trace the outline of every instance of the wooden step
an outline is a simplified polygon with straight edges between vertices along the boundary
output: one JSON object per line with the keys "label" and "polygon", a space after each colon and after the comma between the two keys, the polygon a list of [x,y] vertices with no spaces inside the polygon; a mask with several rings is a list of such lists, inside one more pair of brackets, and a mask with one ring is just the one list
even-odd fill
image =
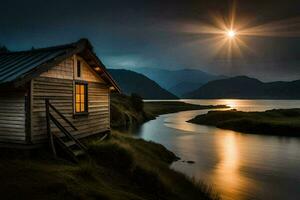
{"label": "wooden step", "polygon": [[79,156],[84,155],[84,151],[80,150],[74,150],[72,151],[73,153],[76,157]]}
{"label": "wooden step", "polygon": [[[46,108],[47,130],[48,135],[50,136],[50,140],[53,153],[56,158],[56,152],[54,142],[54,138],[56,141],[69,156],[76,162],[78,162],[78,157],[85,154],[86,147],[77,139],[75,138],[67,128],[71,127],[73,131],[78,131],[78,129],[61,113],[49,102],[49,98],[45,100]],[[60,134],[53,134],[51,131],[51,122],[60,130]],[[60,117],[58,118],[63,120],[63,124],[57,118],[58,115]],[[50,110],[56,114],[54,116],[50,111]]]}
{"label": "wooden step", "polygon": [[76,144],[76,142],[72,140],[69,141],[64,142],[64,144],[68,147],[70,147]]}

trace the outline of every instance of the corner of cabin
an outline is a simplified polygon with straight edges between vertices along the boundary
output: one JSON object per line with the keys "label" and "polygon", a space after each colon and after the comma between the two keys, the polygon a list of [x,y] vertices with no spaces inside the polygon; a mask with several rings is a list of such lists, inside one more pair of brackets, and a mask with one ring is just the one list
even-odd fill
{"label": "corner of cabin", "polygon": [[[104,81],[87,63],[83,58],[77,55],[73,55],[32,80],[32,93],[33,99],[31,132],[32,143],[38,143],[47,140],[47,136],[45,112],[45,100],[49,99],[52,105],[58,110],[69,120],[73,123],[78,130],[73,132],[72,134],[79,138],[110,130],[110,113],[109,90],[109,84]],[[54,126],[53,131],[59,133],[59,132]]]}

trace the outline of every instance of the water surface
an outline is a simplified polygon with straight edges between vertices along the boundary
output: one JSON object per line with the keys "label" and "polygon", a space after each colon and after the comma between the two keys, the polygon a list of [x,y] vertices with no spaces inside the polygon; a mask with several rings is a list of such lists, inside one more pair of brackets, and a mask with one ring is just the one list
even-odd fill
{"label": "water surface", "polygon": [[[199,114],[206,113],[207,110],[199,111],[188,111],[171,114],[163,115],[152,121],[145,123],[137,133],[139,137],[157,142],[164,145],[184,160],[193,160],[196,164],[190,164],[180,161],[174,163],[171,167],[197,179],[213,185],[216,191],[220,193],[224,200],[264,199],[300,199],[300,139],[274,136],[266,136],[246,134],[233,131],[220,129],[213,127],[206,126],[187,123],[186,121]],[[232,100],[182,100],[190,103],[206,105],[213,104],[225,104],[237,109],[245,111],[260,111],[277,108],[289,108],[300,107],[300,101],[278,100]]]}

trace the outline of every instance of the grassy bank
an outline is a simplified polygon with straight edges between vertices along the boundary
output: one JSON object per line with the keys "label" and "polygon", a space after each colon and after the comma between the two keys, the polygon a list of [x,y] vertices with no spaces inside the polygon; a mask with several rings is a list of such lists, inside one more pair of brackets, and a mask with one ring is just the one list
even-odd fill
{"label": "grassy bank", "polygon": [[149,115],[148,113],[144,111],[144,107],[142,99],[138,96],[134,95],[132,96],[128,96],[120,94],[115,94],[111,95],[111,127],[115,129],[126,129],[133,126],[137,126],[151,119],[153,119],[153,116]]}
{"label": "grassy bank", "polygon": [[117,94],[111,95],[111,124],[112,128],[119,129],[123,129],[128,128],[134,126],[138,126],[147,121],[155,118],[159,115],[178,112],[183,111],[192,110],[211,109],[220,108],[224,108],[227,106],[219,105],[215,106],[211,105],[201,105],[189,104],[184,102],[176,101],[169,101],[147,102],[143,102],[139,96],[135,95],[129,96]]}
{"label": "grassy bank", "polygon": [[[197,182],[188,178],[184,175],[169,168],[169,165],[178,158],[171,152],[170,152],[161,145],[146,141],[133,139],[126,135],[115,134],[108,143],[98,144],[97,142],[91,144],[90,154],[97,158],[97,160],[101,158],[99,164],[103,165],[112,170],[112,173],[121,173],[124,179],[129,180],[127,183],[119,183],[120,180],[113,184],[120,185],[131,185],[131,187],[125,187],[123,191],[132,191],[132,195],[138,194],[143,196],[127,198],[130,199],[205,199],[220,199],[214,192],[213,193],[211,188],[202,183]],[[111,127],[116,130],[128,129],[140,125],[149,120],[153,119],[159,115],[164,114],[188,110],[192,110],[217,108],[213,106],[202,106],[190,104],[182,102],[143,102],[139,96],[135,95],[129,96],[117,94],[111,96]],[[218,108],[224,106],[217,106]]]}
{"label": "grassy bank", "polygon": [[95,139],[87,143],[88,151],[90,156],[80,161],[78,165],[72,164],[65,161],[55,160],[45,151],[35,151],[35,154],[21,155],[20,152],[6,152],[2,151],[0,159],[0,180],[2,183],[0,190],[2,199],[110,199],[115,200],[170,199],[218,199],[208,187],[200,183],[196,183],[191,181],[181,174],[169,169],[169,164],[177,159],[175,155],[166,149],[161,145],[129,137],[114,133],[108,140],[100,142]]}
{"label": "grassy bank", "polygon": [[278,109],[276,110],[270,110],[263,112],[243,112],[234,110],[224,111],[211,111],[206,114],[197,116],[187,122],[199,124],[216,126],[220,128],[233,130],[247,133],[260,134],[276,135],[285,136],[300,136],[300,109]]}
{"label": "grassy bank", "polygon": [[159,101],[157,102],[145,102],[144,105],[145,111],[149,114],[156,117],[156,116],[164,114],[180,112],[181,111],[194,110],[211,109],[224,108],[228,108],[224,105],[199,105],[191,104],[183,102],[177,101]]}

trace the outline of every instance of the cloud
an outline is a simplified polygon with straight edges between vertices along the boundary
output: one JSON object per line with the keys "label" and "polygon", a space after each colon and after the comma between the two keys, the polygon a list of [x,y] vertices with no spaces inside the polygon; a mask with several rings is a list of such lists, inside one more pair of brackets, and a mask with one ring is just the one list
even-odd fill
{"label": "cloud", "polygon": [[153,65],[153,62],[144,58],[140,55],[117,55],[113,56],[103,56],[103,58],[102,59],[106,66],[110,68],[134,68],[147,67]]}

